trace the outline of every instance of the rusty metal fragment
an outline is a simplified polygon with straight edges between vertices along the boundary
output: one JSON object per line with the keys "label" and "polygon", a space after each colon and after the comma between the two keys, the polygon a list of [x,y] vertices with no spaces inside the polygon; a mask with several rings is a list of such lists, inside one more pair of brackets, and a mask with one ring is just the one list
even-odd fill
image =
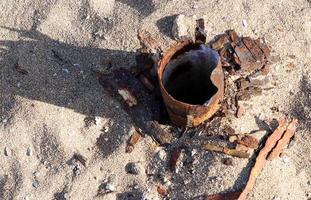
{"label": "rusty metal fragment", "polygon": [[133,150],[136,144],[141,140],[142,136],[139,132],[135,130],[133,134],[132,134],[127,142],[126,151],[126,153],[131,153]]}
{"label": "rusty metal fragment", "polygon": [[230,148],[216,145],[212,144],[205,144],[203,147],[204,150],[206,150],[218,152],[222,153],[236,157],[243,158],[249,158],[249,153],[235,149]]}
{"label": "rusty metal fragment", "polygon": [[213,50],[202,44],[196,44],[190,39],[185,39],[179,41],[175,44],[165,53],[158,69],[158,75],[160,90],[171,120],[175,124],[183,126],[193,127],[198,125],[212,116],[220,107],[220,102],[222,101],[224,93],[224,77],[222,68],[220,62],[219,55]]}
{"label": "rusty metal fragment", "polygon": [[278,142],[275,148],[273,149],[268,158],[270,160],[274,159],[280,156],[280,155],[285,147],[290,141],[293,136],[294,136],[296,129],[296,128],[298,124],[298,120],[296,119],[294,119],[288,126],[286,131],[285,132],[283,136]]}
{"label": "rusty metal fragment", "polygon": [[259,144],[258,140],[254,137],[249,135],[247,135],[243,136],[241,139],[237,139],[235,142],[239,144],[243,145],[250,148],[257,149]]}
{"label": "rusty metal fragment", "polygon": [[211,47],[219,52],[222,62],[223,66],[230,67],[235,71],[240,71],[243,73],[251,73],[264,67],[269,63],[270,51],[266,44],[262,43],[259,39],[255,40],[248,37],[239,37],[234,30],[229,30],[219,36],[211,43]]}
{"label": "rusty metal fragment", "polygon": [[262,94],[262,88],[254,86],[249,86],[251,87],[248,87],[243,90],[238,91],[237,95],[236,96],[237,100],[245,101],[250,100],[252,96],[258,96]]}
{"label": "rusty metal fragment", "polygon": [[286,120],[283,116],[278,120],[279,124],[279,125],[277,129],[269,136],[265,143],[265,145],[260,151],[256,159],[256,161],[251,171],[246,185],[239,197],[238,200],[246,200],[248,195],[254,187],[256,179],[262,170],[267,161],[267,157],[268,155],[275,146],[278,141],[282,136],[284,131],[285,131],[287,123],[286,124]]}
{"label": "rusty metal fragment", "polygon": [[163,187],[165,186],[159,185],[157,187],[157,192],[163,197],[165,197],[167,194],[167,190]]}
{"label": "rusty metal fragment", "polygon": [[148,123],[149,130],[153,130],[148,132],[156,141],[159,145],[164,146],[170,144],[173,138],[172,134],[166,130],[162,128],[160,124],[156,121],[152,121]]}
{"label": "rusty metal fragment", "polygon": [[[227,34],[222,34],[222,36],[221,34],[217,40],[216,38],[216,41],[211,45],[213,49],[218,50],[222,49],[226,45],[230,42]],[[224,52],[220,55],[224,55],[225,52]]]}

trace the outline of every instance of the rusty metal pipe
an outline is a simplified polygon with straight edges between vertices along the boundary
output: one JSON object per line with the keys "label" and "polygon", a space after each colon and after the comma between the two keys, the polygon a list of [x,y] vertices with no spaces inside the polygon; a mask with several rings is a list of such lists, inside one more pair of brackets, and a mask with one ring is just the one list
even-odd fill
{"label": "rusty metal pipe", "polygon": [[204,44],[196,43],[191,39],[186,39],[179,41],[168,50],[161,61],[157,72],[161,93],[171,120],[177,125],[192,127],[197,126],[209,118],[218,111],[220,107],[220,103],[223,99],[224,95],[224,76],[223,71],[218,53]]}

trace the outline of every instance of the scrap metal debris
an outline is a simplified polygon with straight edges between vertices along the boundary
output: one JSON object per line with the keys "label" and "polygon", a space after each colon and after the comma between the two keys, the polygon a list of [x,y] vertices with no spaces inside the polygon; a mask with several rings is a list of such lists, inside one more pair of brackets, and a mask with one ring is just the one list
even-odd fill
{"label": "scrap metal debris", "polygon": [[227,147],[220,146],[212,144],[205,144],[203,147],[204,150],[213,151],[222,153],[236,157],[243,158],[249,158],[249,154],[248,152],[235,149]]}
{"label": "scrap metal debris", "polygon": [[[255,164],[252,168],[246,185],[242,192],[239,194],[238,198],[232,198],[239,200],[246,200],[248,195],[254,187],[256,179],[269,159],[272,159],[278,157],[285,146],[293,136],[298,123],[298,122],[295,118],[287,127],[287,120],[283,115],[278,121],[279,124],[277,128],[267,139],[263,148],[259,152],[256,158]],[[218,194],[223,198],[227,199],[229,197],[235,196],[235,193],[228,193],[226,194]]]}
{"label": "scrap metal debris", "polygon": [[168,112],[172,122],[178,125],[192,127],[197,126],[215,114],[219,109],[224,93],[224,75],[219,56],[216,52],[204,44],[196,43],[191,39],[183,39],[174,44],[164,55],[157,70],[160,90]]}
{"label": "scrap metal debris", "polygon": [[157,187],[157,192],[163,197],[165,197],[167,194],[167,192],[165,188],[163,187],[165,186],[159,185]]}
{"label": "scrap metal debris", "polygon": [[259,145],[259,144],[258,140],[254,137],[250,135],[246,135],[242,137],[238,137],[236,141],[234,141],[238,144],[240,144],[253,149],[257,149]]}
{"label": "scrap metal debris", "polygon": [[299,120],[295,119],[288,125],[287,129],[280,140],[277,143],[277,144],[272,151],[269,156],[268,159],[271,160],[276,158],[279,157],[286,145],[288,145],[291,139],[294,135],[298,124],[298,121]]}
{"label": "scrap metal debris", "polygon": [[[234,30],[228,30],[210,43],[205,44],[206,39],[203,20],[197,20],[197,28],[195,32],[195,40],[185,38],[178,41],[166,52],[158,64],[162,51],[157,41],[150,36],[152,35],[143,29],[137,33],[142,46],[136,57],[137,67],[130,69],[118,69],[106,74],[98,74],[97,78],[110,95],[119,99],[127,112],[132,118],[135,125],[141,129],[143,134],[148,134],[160,145],[171,144],[174,135],[160,126],[160,119],[163,115],[162,108],[164,102],[171,121],[175,124],[185,127],[195,127],[191,131],[202,131],[216,124],[211,117],[220,119],[228,113],[241,117],[246,112],[240,101],[248,101],[254,96],[262,94],[263,81],[254,79],[261,74],[266,75],[269,71],[269,67],[273,60],[270,56],[270,50],[266,44],[258,39],[254,40],[248,37],[240,37]],[[235,199],[244,200],[255,184],[255,180],[267,161],[279,156],[285,146],[293,136],[297,125],[296,119],[288,126],[285,118],[280,118],[279,126],[267,139],[264,147],[260,150],[250,174],[248,181],[243,191],[219,195],[208,195],[206,199],[218,200],[225,199]],[[237,135],[230,126],[225,126],[222,130],[217,122],[216,132],[230,136],[229,140],[236,144],[235,148],[210,144],[203,145],[202,149],[222,153],[241,158],[249,158],[248,148],[256,149],[260,146],[257,139],[249,135]],[[168,165],[171,171],[176,171],[177,166],[181,161],[182,147],[176,147],[172,149]],[[141,137],[140,133],[135,133],[130,137],[125,151],[130,153]],[[191,85],[191,90],[187,90],[187,84],[191,82],[191,78],[199,80],[199,87],[195,88]],[[157,191],[162,197],[168,193],[163,187],[157,187]],[[232,165],[232,159],[222,161],[227,165]],[[200,127],[196,127],[210,118],[211,122],[204,124]],[[219,117],[214,115],[220,110],[224,113]],[[161,91],[162,99],[158,96]],[[200,69],[205,66],[204,70]]]}
{"label": "scrap metal debris", "polygon": [[[260,151],[256,159],[256,161],[250,173],[249,178],[245,187],[238,199],[239,200],[245,200],[253,188],[255,184],[256,179],[262,170],[266,163],[268,159],[268,155],[272,152],[273,152],[277,144],[283,136],[285,131],[287,127],[287,125],[285,117],[281,117],[278,121],[279,125],[277,129],[269,136],[265,143],[265,145]],[[296,126],[297,120],[293,120],[290,127],[289,131],[291,133],[294,127]],[[275,151],[278,152],[278,150]]]}
{"label": "scrap metal debris", "polygon": [[229,63],[231,68],[232,65],[234,67],[230,69],[235,71],[240,70],[243,72],[250,73],[260,69],[267,65],[268,65],[269,55],[270,57],[270,51],[266,44],[262,43],[259,39],[255,40],[248,37],[239,37],[236,32],[232,30],[228,30],[225,34],[220,35],[218,39],[212,44],[212,47],[217,50],[220,54],[223,63]]}
{"label": "scrap metal debris", "polygon": [[127,143],[126,149],[126,153],[131,153],[134,149],[135,145],[141,140],[142,136],[138,131],[134,130],[133,132],[134,132],[130,137]]}

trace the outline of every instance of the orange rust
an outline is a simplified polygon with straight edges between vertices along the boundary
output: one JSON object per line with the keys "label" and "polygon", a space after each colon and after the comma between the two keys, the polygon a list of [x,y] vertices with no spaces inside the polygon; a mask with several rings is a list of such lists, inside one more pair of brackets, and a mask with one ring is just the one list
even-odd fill
{"label": "orange rust", "polygon": [[210,78],[213,84],[217,88],[217,92],[210,98],[208,105],[198,105],[190,104],[177,100],[172,96],[168,93],[164,86],[163,81],[163,77],[164,71],[170,60],[175,58],[179,55],[192,49],[194,49],[197,44],[191,39],[187,38],[182,40],[178,41],[165,53],[163,59],[160,61],[158,71],[158,79],[161,93],[165,103],[171,120],[177,125],[191,127],[197,126],[214,115],[220,108],[220,104],[223,99],[224,95],[224,75],[223,70],[221,64],[220,57],[217,65],[213,70],[211,74]]}

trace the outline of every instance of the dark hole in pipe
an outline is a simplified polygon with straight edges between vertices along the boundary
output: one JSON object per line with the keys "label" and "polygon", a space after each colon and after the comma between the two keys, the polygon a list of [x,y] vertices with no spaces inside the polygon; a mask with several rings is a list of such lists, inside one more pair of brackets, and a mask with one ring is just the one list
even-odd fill
{"label": "dark hole in pipe", "polygon": [[213,95],[218,91],[217,87],[212,83],[211,79],[211,73],[217,66],[219,57],[217,53],[204,45],[199,49],[190,51],[178,56],[175,60],[170,61],[165,70],[163,76],[163,80],[164,86],[168,93],[174,98],[179,101],[190,104],[197,105],[202,105],[208,102]]}

